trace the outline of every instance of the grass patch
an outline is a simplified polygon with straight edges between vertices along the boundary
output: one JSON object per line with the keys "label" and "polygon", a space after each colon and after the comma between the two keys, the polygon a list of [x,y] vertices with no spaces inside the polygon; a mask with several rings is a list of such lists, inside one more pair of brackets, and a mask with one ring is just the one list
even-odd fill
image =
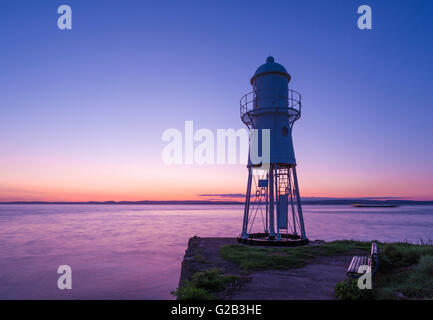
{"label": "grass patch", "polygon": [[201,288],[196,287],[193,283],[189,282],[186,282],[185,284],[176,289],[177,290],[170,293],[174,296],[176,296],[177,300],[212,300],[216,299],[215,295]]}
{"label": "grass patch", "polygon": [[197,272],[193,275],[191,281],[187,281],[174,291],[171,292],[172,295],[177,297],[177,300],[212,300],[217,298],[216,294],[224,290],[227,286],[229,284],[239,279],[239,277],[235,276],[226,276],[222,274],[222,271],[216,268],[211,269],[213,270],[209,270]]}
{"label": "grass patch", "polygon": [[222,246],[219,251],[222,258],[235,263],[240,266],[242,272],[247,272],[251,270],[278,269],[279,270],[303,267],[316,256],[326,256],[350,254],[355,251],[367,252],[370,248],[371,243],[367,242],[350,241],[346,240],[341,240],[322,244],[322,245],[285,248],[258,247],[241,245],[230,245]]}
{"label": "grass patch", "polygon": [[202,254],[197,254],[193,256],[194,261],[201,264],[205,264],[206,262],[206,261]]}
{"label": "grass patch", "polygon": [[376,299],[384,299],[388,300],[401,298],[414,299],[433,299],[433,245],[419,245],[404,243],[394,243],[392,244],[385,244],[380,255],[381,263],[380,270],[375,279],[375,287],[374,291]]}
{"label": "grass patch", "polygon": [[389,244],[385,244],[381,253],[381,258],[383,262],[381,264],[384,270],[401,267],[405,267],[413,265],[418,263],[421,257],[425,255],[433,255],[433,245],[421,245],[406,243],[391,243]]}
{"label": "grass patch", "polygon": [[357,285],[357,280],[349,279],[337,283],[334,289],[334,293],[337,298],[345,300],[363,300],[367,299],[384,300],[409,299],[433,299],[433,245],[421,245],[406,243],[388,243],[379,246],[379,261],[380,265],[379,272],[373,277],[373,290],[360,290]]}
{"label": "grass patch", "polygon": [[372,299],[373,295],[372,290],[360,290],[357,284],[357,280],[353,279],[346,279],[338,282],[334,289],[334,294],[338,299],[343,300],[367,300]]}

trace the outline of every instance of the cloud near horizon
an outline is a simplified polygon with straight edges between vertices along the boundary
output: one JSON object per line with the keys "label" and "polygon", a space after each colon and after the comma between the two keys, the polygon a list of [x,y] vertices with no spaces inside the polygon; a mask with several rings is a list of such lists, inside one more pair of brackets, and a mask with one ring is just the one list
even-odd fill
{"label": "cloud near horizon", "polygon": [[[387,196],[379,197],[381,196],[375,197],[301,197],[302,200],[345,200],[349,199],[358,200],[403,200],[408,198],[402,197],[385,197]],[[230,198],[245,198],[245,194],[237,193],[218,193],[216,194],[199,194],[196,196],[203,197],[209,197]]]}
{"label": "cloud near horizon", "polygon": [[244,198],[245,196],[245,194],[237,193],[225,193],[227,194],[221,193],[223,194],[198,194],[198,196],[203,197],[212,197],[229,198]]}

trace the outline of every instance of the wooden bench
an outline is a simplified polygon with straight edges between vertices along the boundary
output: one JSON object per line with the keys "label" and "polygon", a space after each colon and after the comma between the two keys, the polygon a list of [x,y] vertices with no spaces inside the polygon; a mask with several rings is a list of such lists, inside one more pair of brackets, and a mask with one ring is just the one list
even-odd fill
{"label": "wooden bench", "polygon": [[359,267],[362,265],[368,265],[371,269],[372,274],[373,276],[376,272],[378,268],[379,262],[377,242],[372,242],[371,247],[370,256],[354,256],[348,268],[346,273],[350,276],[356,278],[360,277],[363,273],[358,273]]}

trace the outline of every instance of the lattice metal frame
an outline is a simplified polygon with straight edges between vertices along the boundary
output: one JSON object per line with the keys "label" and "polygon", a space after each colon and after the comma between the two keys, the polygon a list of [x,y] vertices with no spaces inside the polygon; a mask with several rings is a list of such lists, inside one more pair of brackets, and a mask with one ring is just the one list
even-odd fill
{"label": "lattice metal frame", "polygon": [[[302,209],[295,165],[291,165],[271,164],[269,170],[265,171],[255,169],[250,165],[247,190],[247,197],[245,205],[243,229],[238,241],[246,243],[263,244],[269,245],[269,242],[277,242],[283,245],[296,245],[309,243],[305,231]],[[287,213],[287,226],[282,228],[279,224],[280,214]],[[287,206],[286,210],[280,207],[280,196],[287,196]],[[259,180],[266,180],[267,186],[259,186]]]}

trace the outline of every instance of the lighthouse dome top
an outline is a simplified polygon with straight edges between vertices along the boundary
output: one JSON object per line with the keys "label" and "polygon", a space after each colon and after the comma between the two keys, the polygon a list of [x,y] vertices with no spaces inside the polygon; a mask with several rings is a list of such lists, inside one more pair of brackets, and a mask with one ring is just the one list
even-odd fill
{"label": "lighthouse dome top", "polygon": [[287,77],[289,82],[291,77],[290,76],[285,68],[285,67],[278,63],[276,63],[274,57],[270,56],[266,58],[266,63],[260,66],[256,71],[251,79],[251,85],[257,77],[261,75],[272,73],[276,74],[280,74]]}

